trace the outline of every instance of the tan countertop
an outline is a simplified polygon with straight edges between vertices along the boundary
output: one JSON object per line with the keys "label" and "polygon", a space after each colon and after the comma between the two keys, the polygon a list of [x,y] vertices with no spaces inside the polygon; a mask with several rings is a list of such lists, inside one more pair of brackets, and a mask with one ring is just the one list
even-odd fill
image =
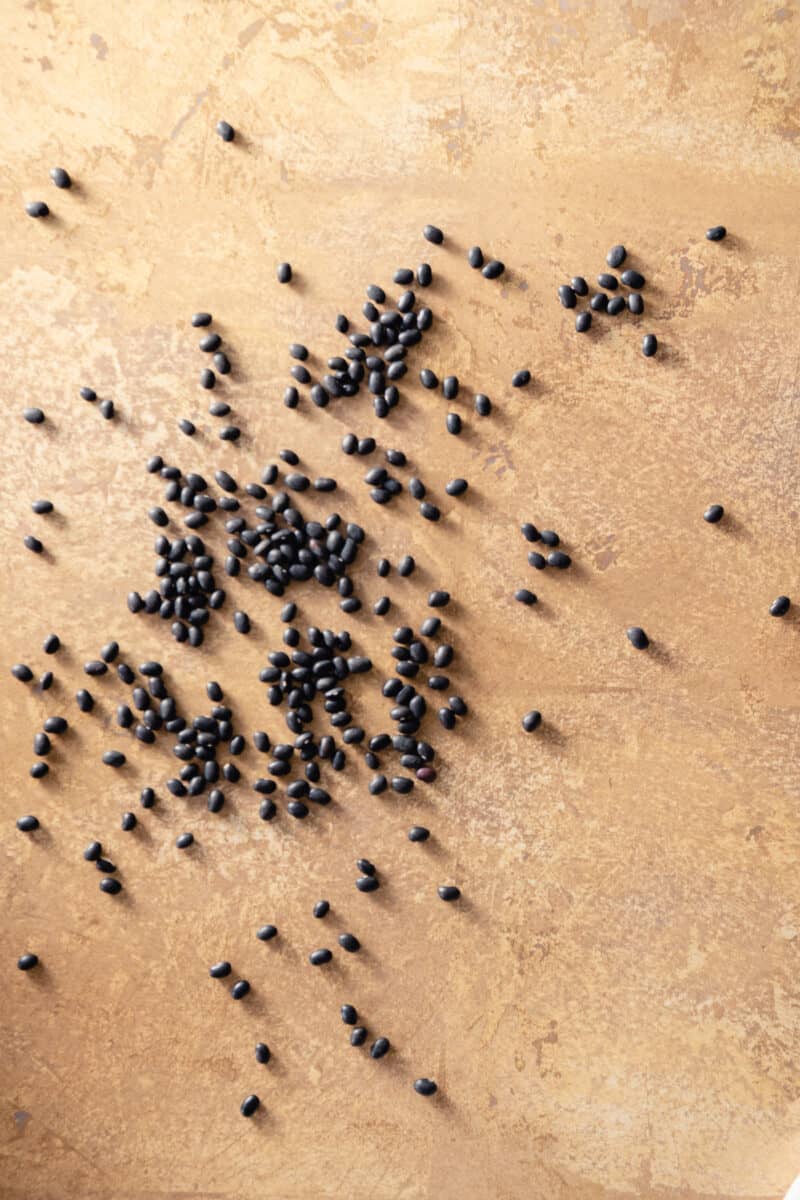
{"label": "tan countertop", "polygon": [[[799,1170],[798,622],[768,617],[775,595],[800,596],[798,572],[798,109],[800,13],[796,3],[362,3],[31,3],[7,7],[3,24],[0,291],[3,315],[2,695],[0,1194],[10,1200],[341,1200],[778,1200]],[[360,518],[371,533],[354,575],[367,615],[347,618],[319,587],[299,588],[299,623],[348,628],[377,669],[357,686],[355,713],[375,732],[388,721],[375,684],[388,673],[391,628],[420,621],[431,586],[454,594],[443,621],[458,653],[450,675],[472,710],[453,735],[436,730],[439,780],[407,796],[369,796],[365,765],[326,779],[336,801],[304,822],[259,823],[249,786],[229,787],[225,816],[165,793],[170,753],[135,745],[112,721],[123,690],[114,678],[89,683],[99,702],[91,718],[76,712],[83,663],[115,636],[127,661],[162,660],[179,699],[198,712],[207,678],[221,681],[243,731],[282,732],[256,675],[280,640],[279,603],[239,580],[202,652],[178,648],[161,622],[128,613],[126,592],[152,586],[154,528],[145,515],[162,490],[142,466],[150,453],[209,475],[219,466],[252,480],[282,445],[296,448],[308,473],[336,476],[339,494],[308,499],[308,510]],[[334,314],[358,315],[365,285],[427,259],[435,321],[388,421],[376,420],[367,395],[290,412],[281,403],[291,341],[306,341],[317,364],[343,349]],[[618,240],[647,277],[645,316],[602,320],[581,339],[554,294],[576,272],[593,278]],[[345,458],[338,443],[348,429],[401,449],[442,505],[443,521],[427,525],[407,493],[385,510],[369,503],[362,474],[383,458]],[[194,309],[211,309],[235,366],[215,395],[229,399],[244,433],[238,445],[221,444],[198,379]],[[531,571],[519,521],[558,529],[575,563],[569,573]],[[421,365],[461,377],[462,438],[444,433],[446,403],[415,381]],[[350,1047],[337,1010],[348,1000],[395,1048],[381,1063]],[[28,778],[33,733],[52,712],[70,719],[43,784]],[[96,836],[120,866],[124,897],[104,897],[80,852]],[[348,927],[365,951],[314,972],[305,955]],[[206,968],[223,956],[254,984],[247,1002],[234,1006]],[[505,279],[491,284],[465,264],[472,242],[507,262]],[[379,580],[374,562],[411,551],[420,563],[414,578]],[[354,891],[354,858],[376,861],[385,885],[374,898]],[[16,660],[57,675],[45,696],[9,677]],[[83,383],[116,402],[113,423],[76,397]],[[638,655],[624,638],[630,623],[649,631],[653,652]],[[524,736],[518,721],[533,706],[546,717],[541,734]],[[244,1123],[237,1106],[253,1090],[263,1099],[260,1117]],[[435,831],[428,846],[411,846],[404,832],[416,820]],[[467,498],[449,501],[442,485],[457,474],[471,481]],[[47,180],[52,165],[67,167],[77,187],[59,192]],[[425,1101],[410,1088],[419,1074],[438,1080],[439,1096]],[[418,232],[430,220],[446,230],[444,247],[427,246]],[[143,813],[136,797],[144,783],[157,786],[159,807]],[[436,884],[459,883],[464,903],[440,904]],[[130,755],[118,773],[99,763],[109,745]],[[234,606],[251,613],[249,640],[232,631]],[[473,390],[492,396],[492,417],[473,415]],[[281,929],[275,943],[258,943],[253,930],[269,920]],[[29,221],[25,202],[48,201],[52,219]],[[43,822],[32,838],[13,828],[25,811]],[[717,528],[700,519],[715,500],[729,515]],[[64,648],[48,661],[39,646],[52,629]],[[13,967],[25,949],[43,960],[29,975]],[[44,427],[21,420],[26,403],[46,409]],[[540,594],[532,610],[512,600],[521,584]],[[213,133],[220,116],[238,129],[230,146]],[[395,601],[389,618],[370,613],[383,591]],[[281,259],[295,267],[292,287],[274,281]],[[183,828],[198,839],[191,855],[173,847]],[[37,495],[54,500],[52,517],[30,514]],[[642,358],[641,334],[653,331],[660,354]],[[33,531],[49,552],[36,558],[21,543]],[[525,392],[509,388],[519,367],[535,375]],[[255,1064],[254,1041],[270,1043],[272,1063]],[[135,834],[118,829],[126,808],[141,817]],[[324,894],[334,911],[316,922],[310,908]],[[702,235],[720,221],[731,233],[717,245]],[[193,441],[176,430],[182,416],[199,424]],[[259,757],[249,747],[241,762],[251,779]]]}

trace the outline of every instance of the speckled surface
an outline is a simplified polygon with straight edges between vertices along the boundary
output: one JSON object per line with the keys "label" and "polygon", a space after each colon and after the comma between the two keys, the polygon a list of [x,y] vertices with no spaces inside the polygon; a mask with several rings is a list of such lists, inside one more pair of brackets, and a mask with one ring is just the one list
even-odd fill
{"label": "speckled surface", "polygon": [[[31,3],[4,10],[0,286],[3,316],[2,697],[0,1195],[18,1200],[338,1199],[355,1194],[403,1200],[778,1200],[800,1169],[797,750],[800,622],[766,615],[776,594],[800,595],[797,565],[799,8],[793,3],[360,3]],[[85,662],[113,635],[131,662],[162,658],[180,698],[199,707],[207,678],[222,682],[244,728],[281,733],[256,674],[281,637],[276,602],[241,584],[202,653],[182,652],[160,625],[128,614],[125,593],[151,584],[153,528],[144,515],[160,491],[142,465],[151,452],[206,474],[222,464],[245,480],[289,444],[312,474],[335,474],[341,493],[308,506],[362,517],[371,532],[356,589],[369,602],[386,590],[396,602],[390,618],[346,618],[319,588],[300,596],[301,624],[348,626],[385,675],[392,625],[420,619],[431,585],[454,593],[445,623],[459,654],[451,674],[472,710],[456,734],[439,736],[440,780],[408,797],[369,797],[364,766],[334,780],[335,803],[303,823],[260,824],[248,786],[229,787],[225,816],[165,795],[169,751],[133,745],[112,723],[120,685],[99,680],[95,715],[80,717],[73,699]],[[306,340],[318,362],[341,349],[334,313],[357,313],[365,285],[427,258],[437,321],[389,422],[375,420],[366,395],[319,410],[281,406],[289,341]],[[607,320],[579,339],[554,295],[564,277],[596,274],[619,239],[648,278],[645,317]],[[443,505],[440,526],[426,525],[407,494],[387,512],[367,502],[363,461],[337,449],[348,429],[401,447]],[[196,380],[201,358],[187,317],[211,308],[236,366],[223,388],[245,431],[237,447],[220,443]],[[565,574],[531,572],[516,524],[524,518],[559,530],[576,564]],[[445,403],[412,382],[422,364],[462,377],[466,431],[459,440],[444,433]],[[47,713],[71,719],[44,785],[28,779],[31,737]],[[348,1000],[396,1049],[380,1063],[349,1047],[337,1010]],[[121,868],[125,898],[102,897],[80,850],[98,836]],[[305,955],[349,927],[365,950],[314,972]],[[206,968],[223,956],[254,984],[251,997],[235,1006]],[[163,799],[133,835],[119,832],[119,816],[151,781]],[[463,253],[475,240],[509,265],[500,286],[469,270]],[[377,552],[416,554],[421,568],[411,581],[374,575]],[[21,659],[58,677],[46,697],[11,680],[6,666]],[[367,854],[386,881],[374,898],[355,892],[353,858]],[[376,731],[386,708],[364,680],[355,711]],[[76,394],[88,382],[120,413],[110,424]],[[631,622],[649,630],[654,651],[637,655],[623,637]],[[471,413],[471,390],[488,392],[496,411],[482,423]],[[463,905],[441,905],[434,889],[450,879],[462,885]],[[428,846],[410,846],[403,831],[416,820],[436,831]],[[50,166],[65,165],[79,186],[61,193],[47,180]],[[518,718],[533,706],[546,717],[541,734],[523,736]],[[441,1094],[427,1102],[409,1086],[418,1074],[437,1078]],[[446,229],[445,247],[427,247],[418,232],[427,220]],[[32,810],[44,825],[34,838],[16,832],[13,819]],[[22,205],[42,197],[52,206],[50,222],[29,221]],[[26,976],[12,965],[24,949],[39,952],[43,968]],[[18,415],[31,402],[46,408],[48,424],[34,429]],[[254,1089],[265,1108],[245,1124],[237,1106]],[[99,763],[110,745],[130,752],[121,773]],[[464,502],[442,496],[454,474],[472,483]],[[232,632],[232,607],[251,612],[251,638]],[[49,553],[37,559],[20,547],[26,532],[40,534]],[[700,515],[718,500],[732,519],[709,528]],[[37,649],[52,628],[65,644],[53,661]],[[510,598],[525,583],[541,596],[531,611]],[[59,514],[34,518],[29,502],[48,495]],[[233,146],[213,134],[220,116],[240,131]],[[280,259],[296,266],[291,289],[273,280]],[[526,365],[533,387],[512,393],[509,375]],[[172,842],[187,827],[199,844],[182,856]],[[638,342],[655,331],[660,355],[645,361]],[[712,246],[702,232],[720,221],[732,236]],[[309,914],[322,894],[334,909],[324,923]],[[266,946],[253,933],[268,920],[281,934]],[[255,1040],[273,1049],[267,1068],[253,1062]],[[193,442],[176,431],[183,415],[199,423]]]}

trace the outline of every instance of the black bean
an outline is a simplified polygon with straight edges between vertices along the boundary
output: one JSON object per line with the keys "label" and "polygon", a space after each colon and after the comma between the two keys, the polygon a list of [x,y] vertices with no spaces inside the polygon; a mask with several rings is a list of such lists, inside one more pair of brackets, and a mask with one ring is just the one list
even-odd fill
{"label": "black bean", "polygon": [[194,835],[190,832],[186,832],[178,836],[175,843],[177,848],[183,850],[189,848],[194,842]]}
{"label": "black bean", "polygon": [[225,426],[219,433],[219,439],[226,441],[236,441],[239,439],[241,431],[237,426]]}
{"label": "black bean", "polygon": [[633,269],[628,269],[622,273],[621,278],[622,283],[627,287],[634,289],[638,291],[644,286],[646,281],[644,276],[639,272]]}
{"label": "black bean", "polygon": [[274,925],[268,924],[259,928],[256,933],[257,938],[262,941],[269,941],[278,935],[278,929]]}
{"label": "black bean", "polygon": [[338,331],[345,334],[349,328],[349,319],[343,314],[338,314],[335,320],[335,326]]}
{"label": "black bean", "polygon": [[386,450],[385,455],[387,461],[392,465],[397,467],[401,467],[405,466],[407,461],[405,453],[399,450],[390,448]]}
{"label": "black bean", "polygon": [[638,650],[646,649],[649,645],[649,639],[644,630],[639,627],[629,627],[626,631],[626,635],[631,644]]}
{"label": "black bean", "polygon": [[606,255],[606,261],[609,267],[616,269],[625,261],[626,255],[626,249],[623,245],[619,244],[612,247]]}
{"label": "black bean", "polygon": [[577,296],[586,296],[588,293],[588,285],[586,279],[580,276],[576,276],[571,281],[571,287]]}
{"label": "black bean", "polygon": [[459,477],[451,480],[445,485],[445,490],[448,495],[455,497],[462,495],[467,491],[469,485],[465,479]]}
{"label": "black bean", "polygon": [[358,1026],[353,1029],[350,1036],[350,1044],[353,1046],[361,1046],[366,1041],[367,1035],[367,1031],[365,1027]]}
{"label": "black bean", "polygon": [[377,795],[385,791],[388,785],[386,776],[382,774],[378,774],[371,780],[368,786],[370,794]]}
{"label": "black bean", "polygon": [[200,373],[199,378],[200,386],[207,390],[210,390],[214,388],[216,383],[216,377],[214,371],[209,368],[204,368]]}
{"label": "black bean", "polygon": [[558,295],[561,305],[565,308],[575,308],[577,301],[577,297],[575,289],[569,285],[564,284],[558,287]]}
{"label": "black bean", "polygon": [[102,760],[104,764],[116,768],[123,766],[126,761],[126,756],[122,752],[114,750],[110,750],[103,753]]}
{"label": "black bean", "polygon": [[88,402],[93,402],[97,400],[97,395],[94,389],[90,387],[81,387],[79,390],[79,394],[81,398]]}
{"label": "black bean", "polygon": [[577,315],[575,322],[575,330],[579,333],[585,333],[590,329],[592,322],[592,314],[588,311],[584,311]]}
{"label": "black bean", "polygon": [[149,510],[148,515],[151,520],[156,526],[163,527],[167,525],[169,521],[169,517],[162,507],[156,506]]}
{"label": "black bean", "polygon": [[221,351],[214,354],[213,359],[213,363],[215,368],[219,374],[224,375],[231,373],[231,363],[226,353]]}
{"label": "black bean", "polygon": [[366,293],[370,300],[378,304],[383,304],[386,298],[385,291],[379,285],[371,284],[366,288]]}
{"label": "black bean", "polygon": [[541,713],[537,710],[531,710],[522,717],[522,728],[529,733],[535,731],[540,725],[542,720]]}
{"label": "black bean", "polygon": [[712,227],[707,230],[705,235],[708,240],[717,241],[724,239],[727,233],[727,231],[725,226],[720,225]]}
{"label": "black bean", "polygon": [[789,597],[781,595],[772,602],[769,609],[770,614],[774,617],[783,617],[789,610],[791,602]]}
{"label": "black bean", "polygon": [[350,953],[354,953],[360,951],[361,945],[357,937],[350,932],[344,932],[338,936],[338,942],[341,948]]}
{"label": "black bean", "polygon": [[441,899],[445,901],[455,901],[460,897],[461,893],[459,887],[452,885],[443,885],[438,887],[438,894]]}
{"label": "black bean", "polygon": [[724,514],[724,509],[722,505],[717,504],[713,504],[706,509],[703,515],[703,518],[706,522],[714,524],[720,522]]}
{"label": "black bean", "polygon": [[16,824],[17,829],[23,832],[32,832],[36,830],[40,827],[40,822],[34,815],[27,815],[17,819]]}
{"label": "black bean", "polygon": [[212,323],[212,314],[205,312],[197,312],[192,315],[191,320],[191,325],[194,327],[206,327]]}
{"label": "black bean", "polygon": [[377,890],[380,886],[379,880],[373,876],[367,875],[359,877],[355,882],[355,885],[358,890],[364,893],[369,893]]}
{"label": "black bean", "polygon": [[43,543],[38,539],[32,535],[28,535],[23,539],[23,543],[27,549],[34,553],[39,554],[43,552]]}
{"label": "black bean", "polygon": [[121,823],[121,829],[124,831],[131,831],[137,826],[137,818],[133,812],[126,812],[122,814]]}
{"label": "black bean", "polygon": [[325,917],[328,913],[330,909],[330,903],[324,899],[315,903],[311,914],[316,918],[320,919]]}
{"label": "black bean", "polygon": [[407,836],[411,842],[421,842],[425,841],[429,838],[430,834],[427,828],[420,826],[412,826],[409,830]]}
{"label": "black bean", "polygon": [[249,1094],[242,1102],[240,1106],[241,1115],[246,1118],[252,1118],[260,1107],[260,1098],[255,1094]]}
{"label": "black bean", "polygon": [[251,625],[249,617],[247,613],[242,611],[236,611],[233,617],[233,621],[236,631],[242,634],[248,634],[251,629]]}
{"label": "black bean", "polygon": [[449,703],[451,710],[459,716],[463,716],[467,714],[468,710],[467,705],[460,696],[451,696],[449,699]]}
{"label": "black bean", "polygon": [[239,1000],[245,997],[250,992],[251,988],[249,981],[242,979],[235,983],[230,990],[230,994],[234,1000]]}
{"label": "black bean", "polygon": [[46,776],[49,770],[49,767],[47,763],[43,761],[38,761],[31,766],[29,772],[32,778],[42,778]]}
{"label": "black bean", "polygon": [[433,608],[446,607],[450,601],[450,594],[447,590],[438,589],[431,592],[428,597],[428,606]]}
{"label": "black bean", "polygon": [[142,789],[140,793],[140,803],[143,809],[150,809],[155,806],[156,796],[153,788],[148,786]]}
{"label": "black bean", "polygon": [[644,310],[644,302],[642,296],[636,292],[631,292],[627,298],[627,306],[629,311],[635,315],[641,315]]}
{"label": "black bean", "polygon": [[52,167],[49,173],[51,180],[55,186],[61,189],[69,189],[72,185],[72,181],[68,172],[63,167]]}
{"label": "black bean", "polygon": [[348,1025],[355,1025],[357,1020],[357,1011],[353,1005],[349,1004],[342,1004],[340,1010],[342,1022]]}
{"label": "black bean", "polygon": [[608,298],[605,292],[597,292],[591,299],[589,303],[590,309],[595,312],[602,312],[607,311],[608,305]]}
{"label": "black bean", "polygon": [[279,263],[276,274],[278,282],[282,284],[290,282],[292,278],[292,267],[288,262]]}
{"label": "black bean", "polygon": [[398,574],[402,577],[407,577],[413,574],[416,565],[415,560],[411,555],[405,555],[398,564],[397,569]]}
{"label": "black bean", "polygon": [[406,777],[396,776],[391,778],[391,788],[398,794],[408,794],[413,788],[414,784],[412,779]]}
{"label": "black bean", "polygon": [[31,506],[33,512],[42,515],[51,513],[54,507],[51,501],[44,499],[40,499],[33,502]]}
{"label": "black bean", "polygon": [[514,373],[511,382],[513,388],[521,388],[527,386],[531,380],[531,372],[525,368]]}
{"label": "black bean", "polygon": [[364,859],[359,859],[356,863],[357,868],[363,875],[370,876],[374,876],[376,873],[376,869],[374,865],[370,860]]}
{"label": "black bean", "polygon": [[115,895],[122,891],[122,885],[119,880],[112,878],[105,878],[99,882],[99,890],[107,894]]}
{"label": "black bean", "polygon": [[602,288],[608,291],[613,291],[617,289],[619,281],[616,276],[608,273],[601,273],[597,278],[598,285]]}
{"label": "black bean", "polygon": [[483,253],[480,247],[478,245],[471,247],[467,254],[467,259],[470,266],[475,269],[478,269],[482,267],[484,263],[484,258]]}
{"label": "black bean", "polygon": [[18,969],[25,971],[31,970],[37,966],[39,962],[39,958],[36,954],[28,952],[22,955],[17,962]]}
{"label": "black bean", "polygon": [[426,519],[434,522],[440,520],[440,511],[437,506],[425,500],[420,506],[420,514]]}
{"label": "black bean", "polygon": [[331,961],[332,957],[332,952],[326,948],[321,948],[312,952],[309,956],[309,962],[313,965],[322,965]]}
{"label": "black bean", "polygon": [[90,660],[84,664],[84,670],[87,675],[92,676],[98,676],[106,674],[108,670],[107,664],[101,660]]}
{"label": "black bean", "polygon": [[642,354],[646,357],[650,357],[656,354],[658,346],[656,335],[652,334],[644,335],[642,342]]}
{"label": "black bean", "polygon": [[225,120],[219,120],[216,126],[216,132],[221,139],[226,142],[230,142],[234,140],[235,134],[234,128]]}
{"label": "black bean", "polygon": [[212,965],[209,969],[209,975],[213,978],[224,978],[231,974],[231,964],[227,961],[223,960]]}
{"label": "black bean", "polygon": [[86,712],[90,712],[94,705],[94,700],[90,693],[85,689],[80,689],[76,694],[76,700],[81,711]]}
{"label": "black bean", "polygon": [[34,754],[40,757],[44,757],[48,755],[52,747],[50,740],[46,733],[42,732],[35,733],[33,741],[33,750]]}
{"label": "black bean", "polygon": [[536,594],[525,588],[516,589],[515,595],[515,599],[519,602],[525,605],[534,605],[537,601]]}
{"label": "black bean", "polygon": [[614,296],[608,302],[606,308],[607,313],[611,316],[615,316],[618,315],[625,310],[627,304],[623,296]]}
{"label": "black bean", "polygon": [[501,261],[492,259],[482,267],[482,272],[483,276],[488,279],[495,279],[501,276],[505,270],[505,264]]}
{"label": "black bean", "polygon": [[423,237],[428,241],[434,244],[442,244],[444,240],[444,235],[441,229],[433,225],[428,224],[423,229]]}
{"label": "black bean", "polygon": [[33,201],[25,205],[25,210],[28,215],[34,218],[43,218],[48,216],[50,212],[48,205],[43,201]]}
{"label": "black bean", "polygon": [[433,278],[432,270],[429,264],[425,263],[420,263],[417,269],[416,276],[418,285],[422,287],[430,286]]}
{"label": "black bean", "polygon": [[200,350],[207,353],[212,353],[220,348],[222,340],[218,333],[212,332],[204,336],[198,344]]}
{"label": "black bean", "polygon": [[372,1044],[370,1048],[370,1057],[374,1059],[378,1059],[384,1056],[390,1050],[391,1046],[388,1038],[384,1037],[378,1037]]}
{"label": "black bean", "polygon": [[547,564],[547,561],[544,556],[537,552],[531,551],[528,555],[528,561],[531,566],[538,570],[545,569]]}
{"label": "black bean", "polygon": [[446,419],[446,428],[449,434],[458,436],[462,431],[463,424],[459,413],[452,412],[447,414]]}
{"label": "black bean", "polygon": [[443,381],[442,388],[444,398],[448,400],[456,399],[459,391],[459,381],[457,376],[446,376]]}
{"label": "black bean", "polygon": [[424,1077],[414,1081],[413,1086],[414,1090],[419,1094],[426,1097],[434,1095],[438,1090],[438,1085],[431,1079]]}
{"label": "black bean", "polygon": [[113,418],[115,410],[113,401],[109,399],[103,399],[98,406],[100,412],[104,419],[109,420]]}
{"label": "black bean", "polygon": [[438,378],[434,371],[427,368],[425,368],[420,371],[420,381],[423,387],[430,389],[435,389],[438,385]]}
{"label": "black bean", "polygon": [[49,689],[52,685],[54,677],[52,671],[45,671],[39,679],[39,686],[40,690],[45,691]]}
{"label": "black bean", "polygon": [[552,567],[560,569],[567,569],[571,564],[571,559],[569,555],[561,551],[557,550],[550,553],[547,557],[547,563]]}
{"label": "black bean", "polygon": [[25,420],[30,423],[35,424],[43,423],[45,419],[45,415],[42,409],[35,407],[27,407],[23,409],[23,415]]}
{"label": "black bean", "polygon": [[266,1064],[270,1061],[271,1053],[266,1043],[258,1042],[255,1046],[255,1057],[257,1062],[261,1064]]}

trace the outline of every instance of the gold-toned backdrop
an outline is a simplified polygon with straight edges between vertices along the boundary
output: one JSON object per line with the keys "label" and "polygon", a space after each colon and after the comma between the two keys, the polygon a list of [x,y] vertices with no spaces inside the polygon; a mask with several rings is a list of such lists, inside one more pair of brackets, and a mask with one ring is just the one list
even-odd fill
{"label": "gold-toned backdrop", "polygon": [[[33,1200],[337,1200],[357,1193],[392,1200],[778,1200],[799,1169],[798,620],[768,617],[773,597],[800,594],[797,553],[800,7],[787,3],[460,2],[108,3],[33,0],[4,6],[0,80],[5,118],[0,151],[2,366],[2,654],[0,1195]],[[135,745],[113,723],[117,681],[88,682],[99,701],[92,717],[76,712],[83,665],[113,635],[130,662],[161,658],[181,699],[198,710],[207,678],[223,683],[244,731],[282,729],[256,674],[280,639],[279,603],[240,581],[202,652],[178,648],[161,622],[127,613],[126,592],[151,586],[154,530],[145,513],[161,493],[143,461],[157,451],[184,468],[254,479],[281,446],[294,446],[310,474],[336,475],[341,492],[307,507],[361,517],[372,533],[355,575],[366,619],[346,617],[320,588],[300,589],[300,623],[348,627],[384,677],[393,625],[422,618],[430,586],[454,593],[444,621],[458,652],[451,676],[472,710],[455,734],[438,736],[440,779],[408,796],[368,796],[363,765],[331,781],[335,802],[303,822],[259,823],[249,786],[232,787],[223,817],[165,793],[169,753]],[[367,395],[290,412],[281,403],[291,340],[307,342],[317,362],[342,349],[334,314],[358,314],[365,286],[428,259],[435,321],[388,421],[375,420]],[[571,274],[596,275],[617,240],[647,276],[645,316],[602,320],[580,338],[554,291]],[[443,505],[440,525],[424,523],[407,493],[386,510],[371,504],[361,477],[374,460],[344,457],[338,443],[349,429],[401,448]],[[189,314],[210,308],[235,365],[215,394],[230,400],[244,432],[237,446],[218,441]],[[571,572],[531,572],[517,524],[525,519],[559,530],[575,562]],[[462,378],[465,434],[444,433],[446,402],[415,382],[420,365]],[[349,1047],[337,1010],[349,1000],[396,1049],[380,1063]],[[52,712],[71,720],[43,784],[28,778],[33,733]],[[101,895],[80,851],[98,836],[125,878],[124,900]],[[305,956],[348,927],[365,951],[315,972]],[[206,968],[223,956],[252,981],[253,995],[236,1006]],[[473,241],[509,264],[500,283],[484,281],[464,260]],[[354,858],[374,859],[386,883],[375,898],[354,891]],[[44,697],[7,673],[18,660],[57,674]],[[413,579],[377,579],[379,553],[418,557]],[[356,712],[376,731],[387,708],[364,687]],[[76,395],[83,383],[116,402],[113,423]],[[641,623],[655,642],[647,656],[627,645],[625,626]],[[250,1090],[262,1096],[262,1117],[244,1123],[237,1106]],[[463,887],[464,905],[441,905],[434,889],[451,880]],[[541,735],[524,736],[518,720],[532,706],[545,714]],[[489,393],[495,412],[482,422],[470,410],[473,389]],[[457,474],[472,484],[465,500],[447,500],[442,485]],[[243,639],[230,626],[234,606],[249,610],[254,632]],[[52,165],[67,167],[77,186],[59,192],[47,180]],[[709,502],[724,503],[730,519],[713,528],[700,518]],[[29,838],[13,826],[24,812],[38,814],[44,830]],[[25,949],[40,953],[41,970],[23,975],[13,963]],[[100,765],[109,745],[129,752],[123,772]],[[435,830],[427,847],[404,838],[414,820]],[[439,1080],[432,1102],[410,1088],[418,1074]],[[155,782],[161,804],[142,813],[137,791]],[[530,389],[512,392],[510,374],[522,366],[534,372]],[[50,220],[30,221],[23,204],[44,197]],[[428,220],[445,228],[443,248],[421,241]],[[65,645],[52,661],[39,648],[51,629]],[[511,598],[526,583],[541,597],[531,610]],[[388,619],[369,611],[384,590],[395,602]],[[29,403],[47,410],[42,428],[21,420]],[[220,116],[238,129],[233,145],[214,135]],[[291,288],[274,281],[281,259],[296,268]],[[29,502],[43,494],[58,513],[34,517]],[[282,936],[266,946],[253,933],[269,920]],[[185,827],[198,837],[191,855],[173,847]],[[641,357],[641,334],[654,331],[658,357]],[[125,808],[141,816],[135,834],[118,830]],[[45,540],[45,557],[21,547],[29,531]],[[323,894],[335,910],[324,923],[310,914]],[[255,1040],[273,1048],[267,1068],[252,1059]],[[703,231],[721,221],[731,234],[711,245]],[[193,441],[176,429],[185,415],[199,424]]]}

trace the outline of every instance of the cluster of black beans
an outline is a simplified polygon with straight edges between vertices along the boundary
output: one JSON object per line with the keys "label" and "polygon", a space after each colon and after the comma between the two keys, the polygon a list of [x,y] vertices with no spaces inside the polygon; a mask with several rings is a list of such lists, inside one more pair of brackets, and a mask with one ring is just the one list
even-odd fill
{"label": "cluster of black beans", "polygon": [[[213,368],[205,366],[200,372],[199,381],[202,388],[210,390],[215,388],[219,376],[229,375],[231,371],[231,363],[227,353],[222,348],[222,337],[216,332],[207,332],[201,339],[198,345],[201,352],[212,355]],[[212,400],[207,411],[215,418],[226,418],[231,412],[230,404],[222,400]],[[192,328],[207,328],[212,324],[213,318],[210,312],[195,312],[191,319]],[[219,432],[220,439],[224,441],[238,441],[241,432],[238,426],[231,423],[222,427]],[[188,436],[193,436],[196,431],[194,423],[184,417],[179,423],[180,430]]]}
{"label": "cluster of black beans", "polygon": [[[592,313],[606,313],[610,316],[616,316],[626,310],[635,315],[641,315],[644,311],[644,301],[640,293],[646,282],[645,277],[637,270],[628,268],[618,277],[608,272],[598,275],[597,282],[600,289],[591,296],[588,309],[578,314],[575,321],[575,328],[578,333],[587,333],[592,324]],[[563,284],[558,289],[558,297],[563,307],[569,309],[575,308],[579,297],[589,296],[589,285],[583,276],[575,276],[569,284]],[[611,248],[606,257],[607,265],[614,269],[621,267],[627,256],[626,248],[619,244]],[[655,356],[658,346],[655,334],[646,334],[642,342],[642,352],[645,357]],[[616,293],[620,283],[629,290],[627,297],[620,295],[608,296],[609,292]]]}
{"label": "cluster of black beans", "polygon": [[[63,167],[53,167],[49,173],[52,182],[58,189],[70,189],[72,185],[72,180],[68,172]],[[47,218],[50,214],[50,209],[46,201],[38,200],[30,202],[25,205],[25,211],[31,217],[37,219]]]}

